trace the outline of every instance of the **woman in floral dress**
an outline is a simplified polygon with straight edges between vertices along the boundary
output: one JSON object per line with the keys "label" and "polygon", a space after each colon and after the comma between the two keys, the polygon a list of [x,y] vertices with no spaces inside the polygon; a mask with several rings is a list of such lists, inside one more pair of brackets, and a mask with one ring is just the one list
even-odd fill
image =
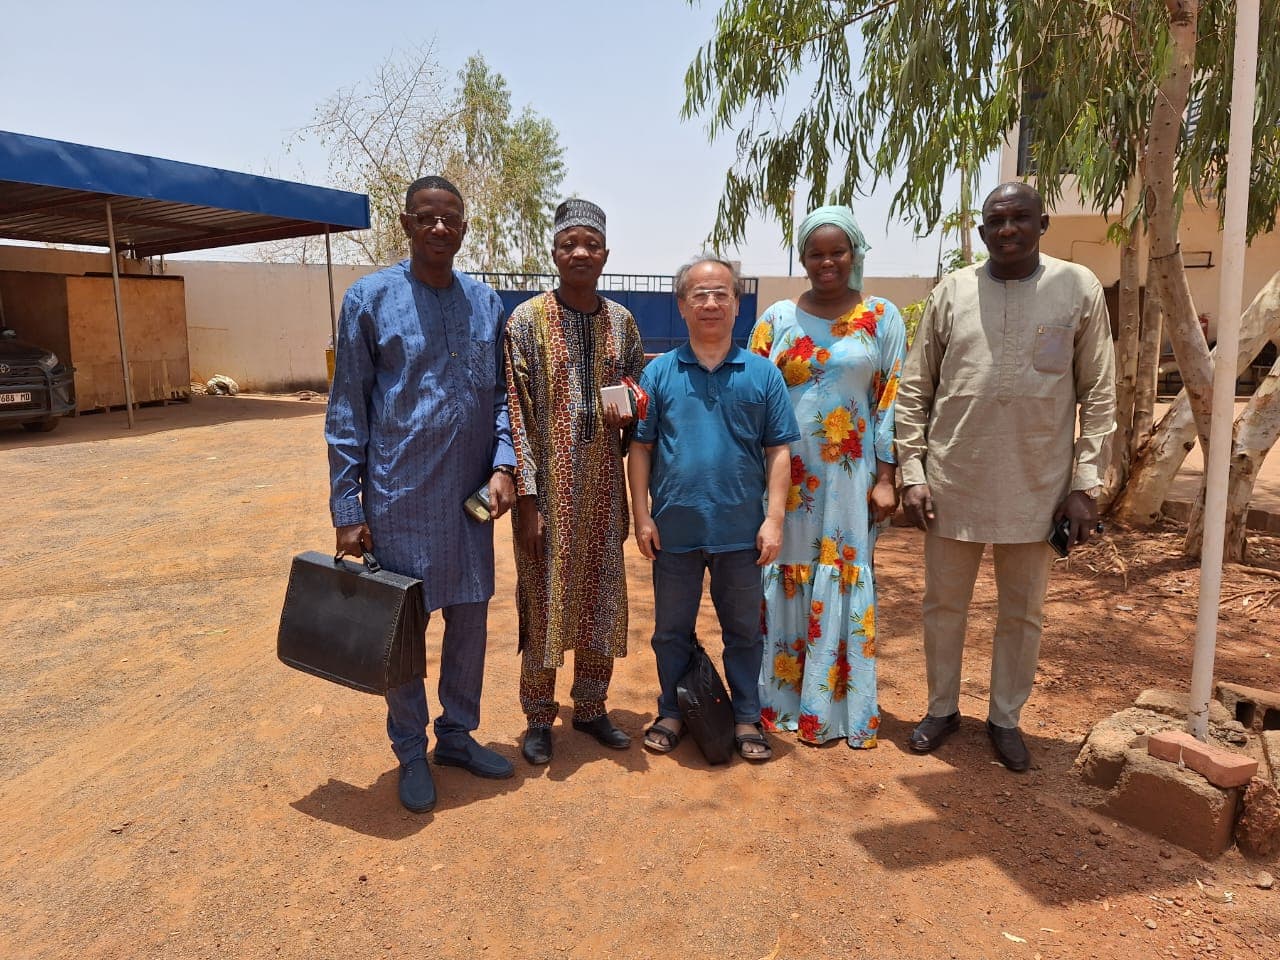
{"label": "woman in floral dress", "polygon": [[762,719],[768,730],[796,732],[802,742],[817,744],[842,736],[855,749],[875,747],[880,720],[876,690],[875,591],[872,557],[878,526],[895,510],[894,402],[905,351],[905,329],[899,310],[887,300],[861,295],[864,254],[868,246],[850,210],[840,205],[815,209],[800,225],[796,245],[811,287],[795,301],[773,303],[753,328],[750,349],[775,361],[788,385],[803,437],[792,448],[790,493],[786,507],[783,543],[777,562],[765,567],[762,624],[766,636],[761,676]]}

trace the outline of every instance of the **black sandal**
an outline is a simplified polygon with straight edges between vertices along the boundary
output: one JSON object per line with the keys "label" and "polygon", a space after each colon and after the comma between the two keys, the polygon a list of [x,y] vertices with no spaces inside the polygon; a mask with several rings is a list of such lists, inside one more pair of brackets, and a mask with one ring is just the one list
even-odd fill
{"label": "black sandal", "polygon": [[645,730],[643,744],[645,748],[653,752],[663,754],[668,753],[675,749],[681,741],[683,732],[660,725],[660,720],[655,722]]}
{"label": "black sandal", "polygon": [[[767,740],[761,732],[745,734],[735,734],[735,741],[738,753],[741,758],[750,762],[763,762],[772,758],[772,750]],[[748,743],[762,745],[765,749],[759,752],[748,752],[743,748]]]}

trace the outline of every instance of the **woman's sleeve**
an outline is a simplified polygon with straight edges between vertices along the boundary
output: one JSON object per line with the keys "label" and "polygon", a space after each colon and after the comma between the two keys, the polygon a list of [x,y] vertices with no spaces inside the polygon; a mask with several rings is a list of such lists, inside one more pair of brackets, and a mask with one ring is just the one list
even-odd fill
{"label": "woman's sleeve", "polygon": [[894,444],[896,400],[906,352],[906,339],[904,322],[898,309],[890,301],[881,300],[884,310],[877,325],[876,338],[879,355],[878,371],[873,380],[870,406],[874,412],[874,444],[877,460],[882,463],[895,463]]}

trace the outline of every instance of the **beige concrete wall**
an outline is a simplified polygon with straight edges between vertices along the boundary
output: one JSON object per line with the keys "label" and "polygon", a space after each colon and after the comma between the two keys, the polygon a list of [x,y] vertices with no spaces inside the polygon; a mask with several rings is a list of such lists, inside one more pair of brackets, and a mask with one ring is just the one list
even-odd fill
{"label": "beige concrete wall", "polygon": [[[879,296],[902,308],[908,304],[926,297],[934,285],[933,277],[866,277],[864,281],[865,294],[869,296]],[[793,300],[807,290],[809,285],[807,278],[802,275],[797,277],[759,277],[757,318],[774,302],[785,299]]]}
{"label": "beige concrete wall", "polygon": [[[201,383],[217,373],[232,377],[243,390],[254,392],[285,392],[303,388],[323,389],[327,380],[324,352],[330,338],[327,277],[324,265],[269,264],[234,261],[169,260],[148,262],[123,261],[129,272],[153,271],[184,278],[191,378]],[[75,275],[91,272],[110,272],[108,255],[33,248],[0,246],[0,270],[45,271]],[[933,286],[933,277],[867,277],[865,293],[886,298],[900,307],[924,298]],[[803,277],[759,277],[757,316],[777,300],[796,297],[808,287],[807,279]],[[375,268],[364,266],[334,266],[335,300],[339,305],[348,285]]]}
{"label": "beige concrete wall", "polygon": [[[166,265],[166,273],[180,273],[186,280],[188,325],[193,379],[201,382],[218,373],[233,378],[243,390],[254,392],[284,392],[303,388],[324,389],[327,382],[325,351],[332,337],[326,269],[323,265],[271,264],[240,262],[172,261]],[[337,306],[351,283],[375,269],[367,266],[334,265],[334,299]]]}

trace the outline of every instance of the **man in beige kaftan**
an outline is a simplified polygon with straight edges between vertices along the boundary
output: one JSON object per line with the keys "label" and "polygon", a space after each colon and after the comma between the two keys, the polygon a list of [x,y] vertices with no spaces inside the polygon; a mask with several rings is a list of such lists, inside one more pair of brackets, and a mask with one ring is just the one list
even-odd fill
{"label": "man in beige kaftan", "polygon": [[1011,770],[1025,770],[1031,762],[1018,728],[1019,716],[1033,686],[1041,636],[1042,610],[1052,553],[1045,540],[1057,521],[1067,520],[1070,545],[1085,543],[1096,521],[1094,503],[1115,414],[1114,361],[1108,316],[1101,286],[1087,268],[1039,254],[1039,238],[1049,224],[1038,193],[1023,183],[999,186],[986,200],[980,232],[991,258],[946,276],[931,293],[907,360],[898,395],[897,452],[904,483],[903,503],[908,519],[926,531],[923,621],[929,692],[928,712],[908,741],[916,752],[931,752],[959,727],[959,690],[968,605],[985,543],[993,543],[999,612],[994,636],[987,729],[998,757]]}

